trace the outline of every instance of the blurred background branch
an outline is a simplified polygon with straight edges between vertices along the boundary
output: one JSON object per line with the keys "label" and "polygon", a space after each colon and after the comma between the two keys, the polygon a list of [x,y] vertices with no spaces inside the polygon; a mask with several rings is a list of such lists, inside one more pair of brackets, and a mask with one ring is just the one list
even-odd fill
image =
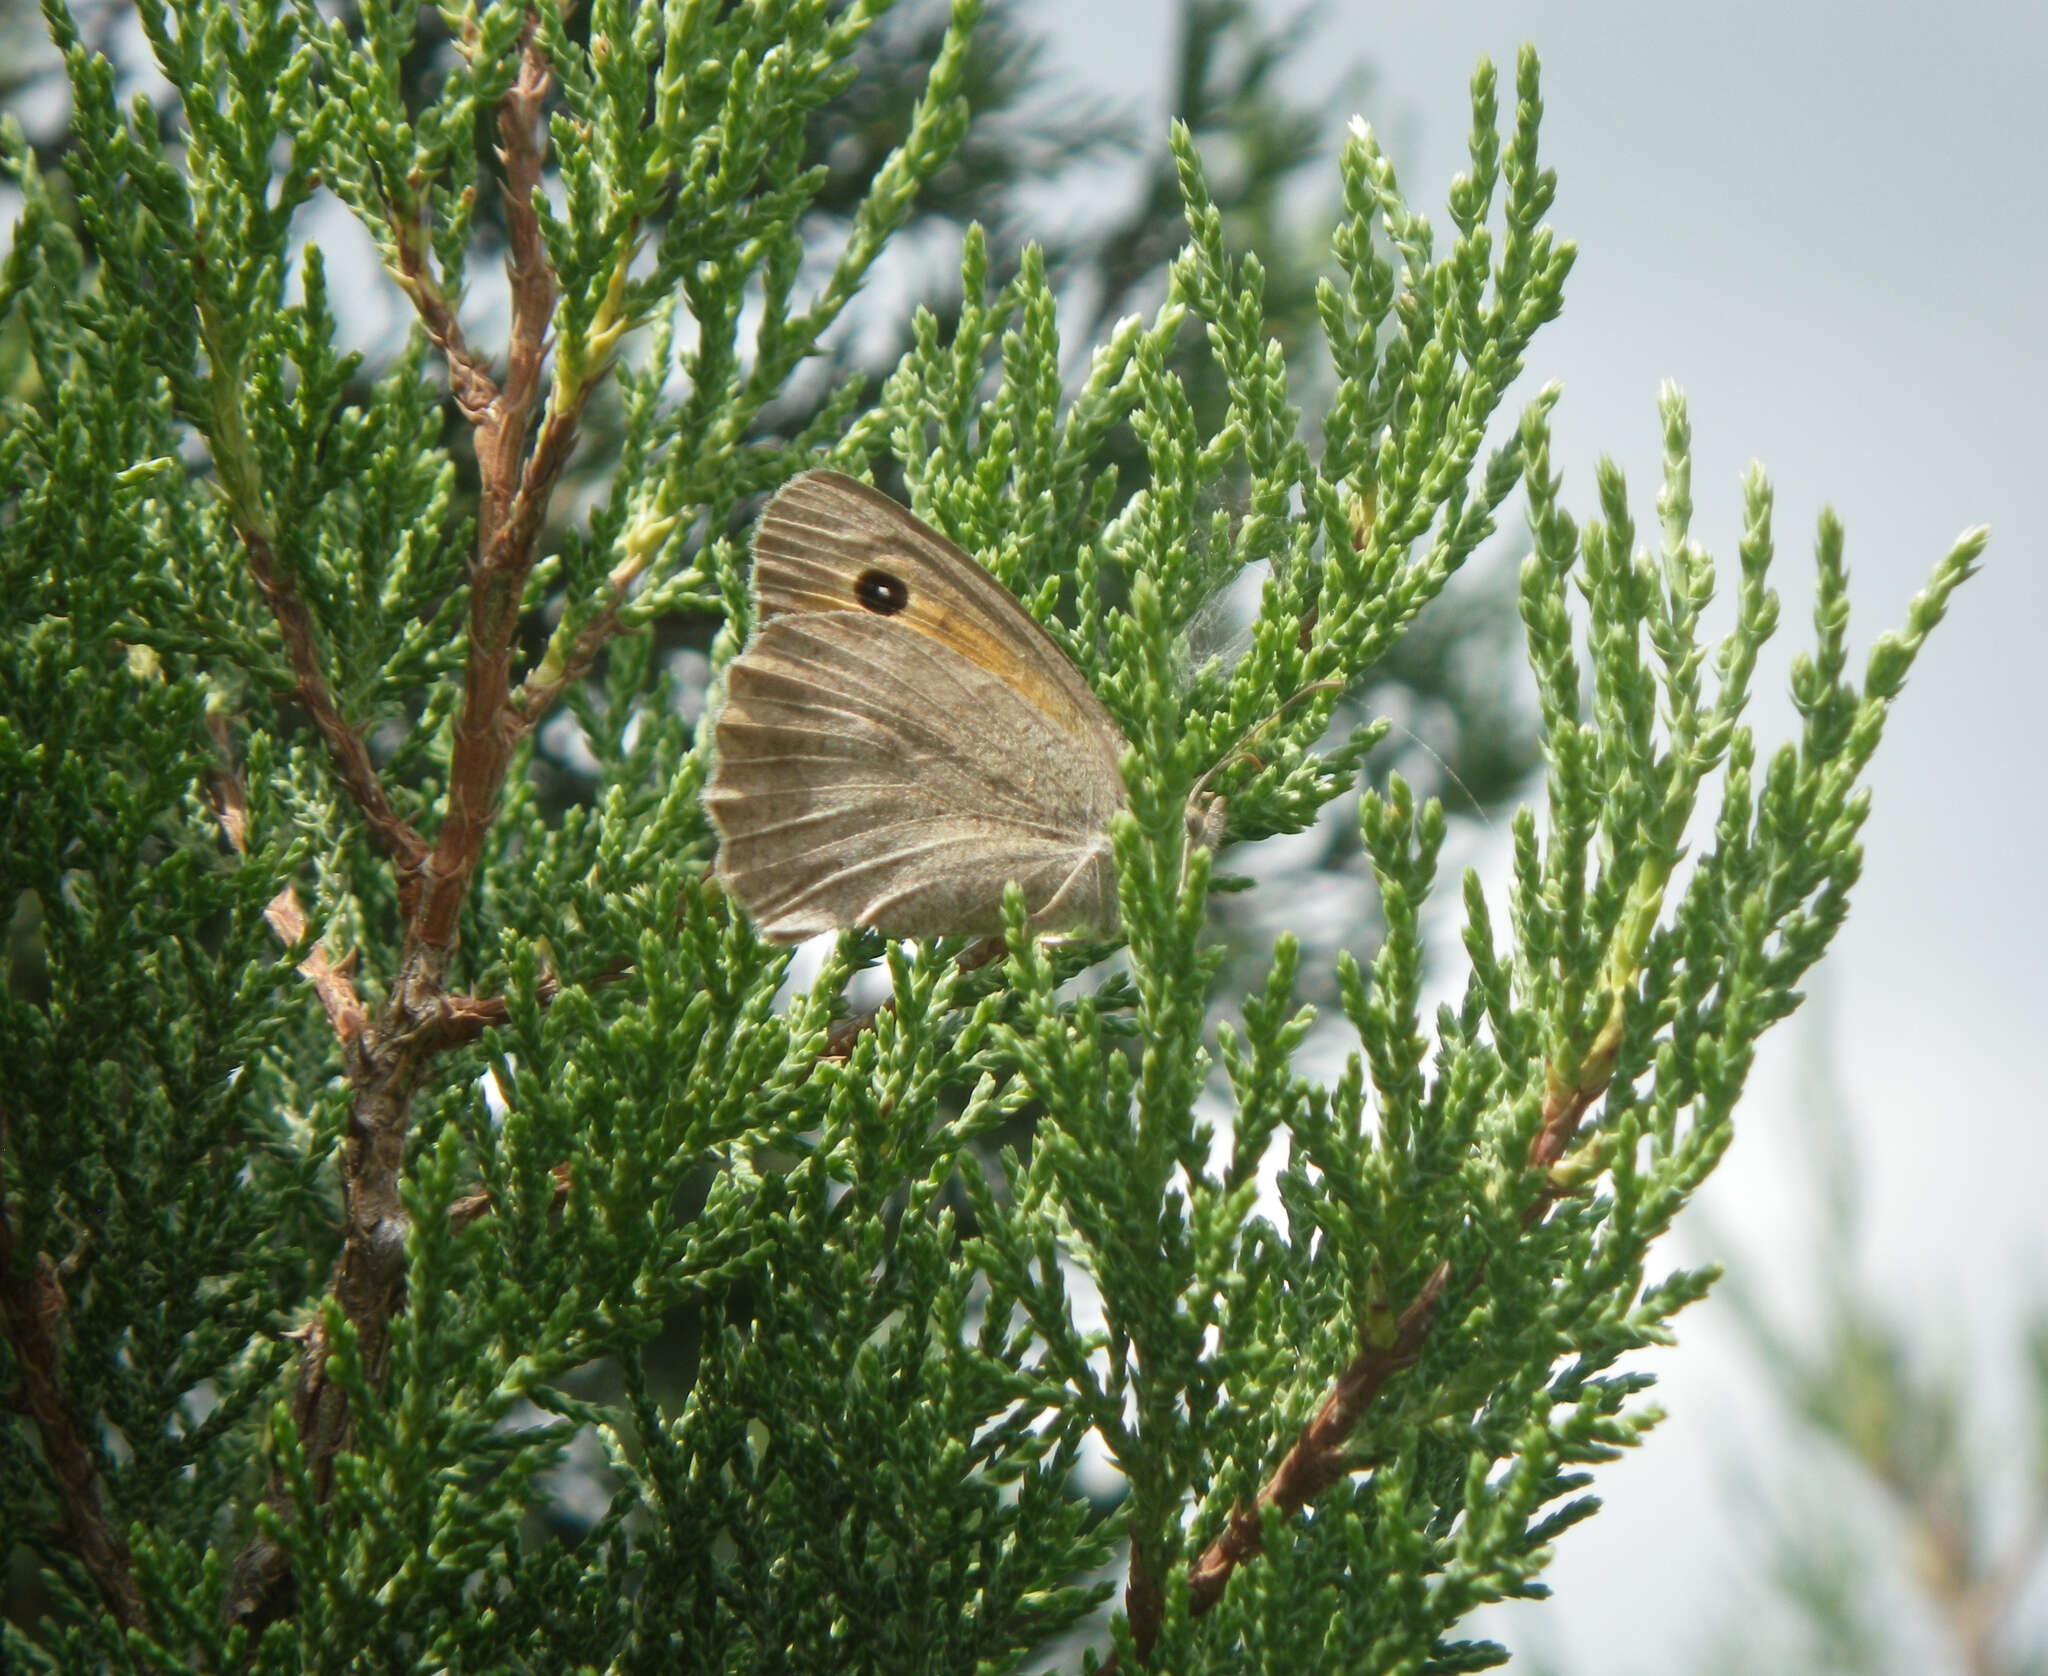
{"label": "blurred background branch", "polygon": [[[1752,1256],[1731,1256],[1718,1296],[1746,1345],[1762,1404],[1760,1452],[1729,1453],[1737,1521],[1752,1545],[1744,1586],[1768,1592],[1776,1611],[1730,1610],[1705,1669],[1717,1672],[1772,1670],[1891,1676],[1938,1667],[1973,1676],[2036,1676],[2048,1668],[2048,1637],[2034,1614],[2048,1539],[2048,1313],[2039,1308],[2007,1328],[2008,1340],[1993,1356],[2022,1380],[2022,1410],[2003,1413],[1995,1389],[1973,1373],[1985,1360],[1970,1338],[1966,1306],[1934,1318],[1872,1276],[1865,1124],[1840,1085],[1822,1005],[1800,1031],[1801,1077],[1793,1111],[1811,1215],[1810,1267],[1802,1274]],[[1963,1307],[1983,1253],[1942,1245],[1923,1253],[1924,1270]],[[1709,1226],[1709,1243],[1724,1249],[1732,1237]],[[1930,1145],[1943,1126],[1930,1113]]]}

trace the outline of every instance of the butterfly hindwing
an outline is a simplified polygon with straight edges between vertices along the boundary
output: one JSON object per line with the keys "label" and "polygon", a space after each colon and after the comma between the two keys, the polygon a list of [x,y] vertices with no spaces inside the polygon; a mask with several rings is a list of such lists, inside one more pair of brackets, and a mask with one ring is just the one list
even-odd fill
{"label": "butterfly hindwing", "polygon": [[[894,936],[983,935],[999,930],[1003,884],[1017,881],[1042,929],[1111,932],[1116,920],[1106,824],[1124,800],[1112,743],[1083,751],[1064,725],[1000,670],[986,668],[914,620],[857,608],[765,610],[746,649],[728,670],[725,702],[716,724],[716,766],[704,800],[721,835],[718,875],[770,940],[792,941],[848,925],[872,926]],[[932,587],[922,567],[905,566],[912,587]]]}

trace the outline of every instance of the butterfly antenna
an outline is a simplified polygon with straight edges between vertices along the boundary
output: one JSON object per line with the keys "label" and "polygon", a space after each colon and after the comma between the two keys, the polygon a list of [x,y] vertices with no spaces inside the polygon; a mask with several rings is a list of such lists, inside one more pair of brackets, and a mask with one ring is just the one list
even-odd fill
{"label": "butterfly antenna", "polygon": [[1252,744],[1297,704],[1317,693],[1343,690],[1344,683],[1336,679],[1326,679],[1305,686],[1289,697],[1245,733],[1231,750],[1200,777],[1189,793],[1188,802],[1192,804],[1205,793],[1208,785],[1215,776],[1247,755]]}
{"label": "butterfly antenna", "polygon": [[1402,724],[1388,720],[1390,730],[1399,733],[1433,759],[1449,781],[1455,785],[1467,798],[1476,814],[1489,831],[1497,834],[1498,830],[1479,799],[1446,758],[1411,729]]}
{"label": "butterfly antenna", "polygon": [[[1292,695],[1247,731],[1233,748],[1200,777],[1189,793],[1188,802],[1191,806],[1204,793],[1213,778],[1249,754],[1250,746],[1297,704],[1319,692],[1342,690],[1344,683],[1334,678],[1308,684]],[[1499,831],[1480,799],[1446,758],[1412,729],[1389,718],[1386,725],[1419,748],[1435,762],[1447,779],[1463,793],[1477,816],[1491,833]]]}

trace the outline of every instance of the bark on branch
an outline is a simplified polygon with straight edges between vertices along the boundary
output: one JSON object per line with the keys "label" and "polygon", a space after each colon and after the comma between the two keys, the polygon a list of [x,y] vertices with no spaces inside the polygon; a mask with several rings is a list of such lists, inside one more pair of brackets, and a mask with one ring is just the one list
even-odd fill
{"label": "bark on branch", "polygon": [[33,1421],[59,1510],[58,1540],[84,1567],[108,1612],[124,1630],[145,1628],[147,1622],[128,1547],[106,1508],[90,1426],[72,1405],[62,1379],[61,1330],[66,1305],[57,1268],[46,1253],[21,1250],[4,1192],[0,1186],[0,1329],[5,1335],[22,1383],[10,1397]]}
{"label": "bark on branch", "polygon": [[556,294],[534,206],[545,154],[541,116],[551,76],[530,21],[518,73],[498,112],[509,257],[511,317],[506,374],[477,416],[475,446],[481,480],[476,552],[470,567],[468,630],[462,697],[453,732],[446,815],[425,869],[426,889],[407,930],[408,950],[447,950],[454,943],[459,915],[495,811],[513,746],[510,673],[520,604],[549,501],[575,442],[576,412],[552,408],[545,416],[530,459],[527,452]]}
{"label": "bark on branch", "polygon": [[1414,1364],[1422,1350],[1449,1277],[1449,1263],[1440,1263],[1426,1278],[1384,1342],[1363,1344],[1248,1508],[1234,1508],[1222,1534],[1212,1541],[1188,1572],[1189,1610],[1194,1617],[1207,1612],[1220,1600],[1232,1571],[1263,1548],[1262,1519],[1268,1507],[1289,1515],[1300,1511],[1350,1470],[1349,1441],[1368,1408],[1393,1375]]}
{"label": "bark on branch", "polygon": [[397,868],[402,902],[417,892],[419,867],[427,854],[426,842],[393,808],[361,734],[341,717],[326,676],[310,614],[294,583],[278,569],[275,554],[267,537],[244,521],[237,528],[255,582],[276,621],[295,677],[294,695],[320,733],[338,777],[377,843]]}
{"label": "bark on branch", "polygon": [[[1219,1603],[1234,1570],[1263,1550],[1263,1520],[1269,1507],[1293,1516],[1354,1468],[1348,1442],[1386,1382],[1419,1359],[1451,1274],[1447,1261],[1430,1272],[1398,1319],[1391,1334],[1377,1340],[1369,1335],[1249,1506],[1234,1507],[1221,1534],[1207,1546],[1188,1571],[1188,1614],[1200,1617]],[[1602,1033],[1572,1078],[1552,1078],[1526,1160],[1527,1170],[1544,1179],[1543,1193],[1521,1218],[1525,1230],[1539,1224],[1557,1195],[1547,1179],[1611,1080],[1620,1038],[1618,1027]],[[1164,1618],[1163,1585],[1138,1539],[1133,1536],[1125,1596],[1126,1614],[1140,1662],[1148,1661]],[[1119,1662],[1114,1654],[1102,1665],[1102,1676],[1113,1676]]]}
{"label": "bark on branch", "polygon": [[[476,548],[470,565],[466,659],[450,759],[445,817],[431,849],[388,811],[358,736],[321,726],[344,782],[400,868],[406,936],[387,999],[373,1022],[355,1005],[347,971],[331,962],[308,972],[336,1024],[351,1094],[341,1173],[345,1204],[343,1248],[332,1286],[333,1303],[352,1331],[366,1382],[375,1390],[385,1378],[393,1318],[403,1302],[408,1219],[399,1193],[411,1103],[439,1052],[475,1037],[502,1013],[504,1003],[450,995],[448,982],[461,910],[493,819],[516,737],[509,675],[520,605],[554,488],[575,443],[579,389],[534,425],[556,292],[534,205],[545,154],[543,114],[551,73],[529,16],[518,72],[498,111],[512,306],[505,376],[494,383],[462,336],[454,308],[427,270],[422,228],[393,226],[401,283],[447,360],[458,405],[474,425],[481,483]],[[328,1498],[337,1456],[353,1447],[354,1423],[344,1394],[329,1378],[329,1317],[322,1315],[304,1333],[289,1409],[318,1502]],[[258,1626],[291,1609],[290,1556],[260,1533],[234,1562],[224,1609],[229,1621]],[[290,644],[311,645],[310,624],[289,589],[280,588],[266,549],[251,548],[251,564]],[[293,1488],[274,1473],[264,1499],[280,1522],[293,1517]],[[296,902],[279,899],[270,920],[281,936],[304,934]],[[490,1207],[457,1207],[458,1225]]]}
{"label": "bark on branch", "polygon": [[565,691],[587,673],[602,650],[619,632],[618,614],[625,597],[625,584],[616,585],[598,613],[577,633],[559,667],[547,672],[537,669],[529,673],[512,700],[508,726],[515,739],[530,731],[549,713]]}

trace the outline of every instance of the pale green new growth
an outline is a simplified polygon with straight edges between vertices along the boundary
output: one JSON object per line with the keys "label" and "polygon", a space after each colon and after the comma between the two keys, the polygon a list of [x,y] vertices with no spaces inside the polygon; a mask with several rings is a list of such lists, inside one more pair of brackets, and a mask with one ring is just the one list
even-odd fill
{"label": "pale green new growth", "polygon": [[[1861,778],[1911,661],[1984,544],[1969,533],[1852,678],[1840,527],[1821,521],[1814,646],[1793,664],[1800,737],[1760,748],[1743,715],[1775,623],[1769,486],[1751,471],[1729,633],[1702,642],[1715,568],[1693,537],[1688,421],[1669,389],[1656,531],[1640,540],[1619,471],[1601,468],[1597,518],[1574,522],[1549,457],[1554,387],[1499,413],[1575,254],[1549,230],[1535,54],[1521,54],[1507,133],[1485,63],[1443,248],[1362,122],[1343,141],[1333,265],[1315,297],[1336,383],[1311,424],[1266,320],[1259,258],[1229,249],[1189,133],[1172,136],[1189,235],[1156,315],[1120,322],[1066,386],[1053,277],[1034,251],[1001,283],[970,227],[957,321],[923,312],[879,396],[848,379],[784,436],[775,409],[963,134],[971,0],[959,0],[914,118],[821,262],[807,118],[846,91],[868,4],[451,5],[439,78],[415,98],[416,7],[142,0],[143,29],[184,113],[175,149],[47,0],[76,107],[67,198],[5,140],[26,204],[0,277],[0,321],[30,356],[0,428],[0,897],[13,917],[0,1065],[0,1481],[46,1594],[3,1647],[23,1670],[1033,1670],[1121,1584],[1083,1660],[1175,1671],[1477,1670],[1506,1656],[1458,1629],[1480,1603],[1538,1594],[1553,1539],[1595,1509],[1590,1473],[1654,1422],[1638,1363],[1711,1276],[1644,1281],[1647,1252],[1718,1158],[1757,1043],[1839,926],[1860,862]],[[1131,744],[1114,838],[1126,947],[1030,943],[1014,893],[1001,959],[843,935],[806,989],[710,884],[702,691],[652,630],[710,615],[713,682],[748,629],[744,529],[760,494],[811,464],[881,473],[1027,603],[1101,695]],[[1357,1049],[1332,1085],[1305,1078],[1292,937],[1253,994],[1216,994],[1207,851],[1184,852],[1189,794],[1222,793],[1236,844],[1303,829],[1354,788],[1377,726],[1331,744],[1330,720],[1487,536],[1519,487],[1530,534],[1519,599],[1543,725],[1544,800],[1516,814],[1506,900],[1464,877],[1463,997],[1424,1017],[1424,921],[1447,821],[1396,777],[1360,795],[1357,818],[1387,932],[1334,973]],[[294,214],[324,190],[353,212],[419,329],[372,383],[338,343],[329,267]],[[1249,566],[1263,575],[1241,656],[1195,664],[1190,631]],[[591,800],[555,806],[532,740],[559,710],[597,765]],[[468,259],[489,205],[509,253],[503,341],[484,348]],[[553,492],[608,413],[616,454],[587,505]],[[1219,423],[1200,420],[1175,356],[1206,354],[1229,397]],[[1074,1488],[1084,1452],[1112,1460],[1128,1493],[1106,1510]],[[889,1004],[850,1017],[848,982],[879,965]]]}

